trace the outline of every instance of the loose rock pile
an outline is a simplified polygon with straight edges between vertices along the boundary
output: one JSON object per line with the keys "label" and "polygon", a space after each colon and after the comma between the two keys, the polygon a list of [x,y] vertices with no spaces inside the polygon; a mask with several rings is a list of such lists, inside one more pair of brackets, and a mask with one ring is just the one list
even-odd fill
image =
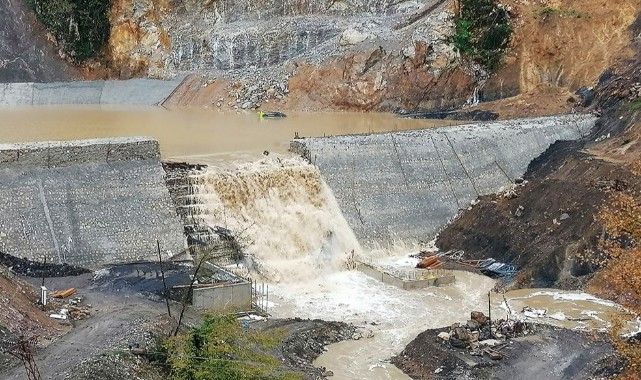
{"label": "loose rock pile", "polygon": [[90,271],[84,268],[66,264],[59,264],[39,262],[34,261],[24,258],[20,258],[0,252],[0,265],[6,266],[12,272],[21,275],[33,277],[55,277],[76,276],[85,273],[89,273]]}
{"label": "loose rock pile", "polygon": [[441,342],[454,348],[467,349],[471,355],[480,356],[487,354],[491,359],[496,360],[502,359],[504,355],[500,350],[508,345],[510,338],[526,335],[531,331],[531,326],[523,321],[510,319],[504,320],[492,321],[481,312],[475,311],[471,313],[470,320],[463,324],[459,323],[455,323],[450,327],[449,332],[442,332],[437,336]]}

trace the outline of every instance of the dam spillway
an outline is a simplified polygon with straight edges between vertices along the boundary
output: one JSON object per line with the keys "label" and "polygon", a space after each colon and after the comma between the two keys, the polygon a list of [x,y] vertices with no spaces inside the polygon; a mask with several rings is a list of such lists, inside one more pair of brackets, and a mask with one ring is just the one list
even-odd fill
{"label": "dam spillway", "polygon": [[46,257],[48,263],[66,263],[94,268],[107,264],[158,259],[156,240],[160,241],[164,253],[178,253],[184,249],[183,228],[171,201],[165,182],[157,141],[146,138],[114,138],[104,139],[13,144],[0,144],[0,252],[41,262]]}
{"label": "dam spillway", "polygon": [[343,214],[362,245],[390,245],[397,241],[426,242],[432,240],[447,223],[479,196],[495,193],[512,184],[525,173],[530,162],[544,152],[556,141],[578,139],[589,133],[596,120],[592,115],[566,115],[420,130],[366,135],[294,139],[290,148],[318,167],[324,179],[332,189]]}

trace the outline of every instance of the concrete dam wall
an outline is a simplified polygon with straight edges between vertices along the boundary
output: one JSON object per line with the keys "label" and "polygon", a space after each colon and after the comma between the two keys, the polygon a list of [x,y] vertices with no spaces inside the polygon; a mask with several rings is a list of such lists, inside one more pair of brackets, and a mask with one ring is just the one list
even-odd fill
{"label": "concrete dam wall", "polygon": [[157,238],[160,242],[165,254],[175,254],[183,250],[185,244],[182,225],[171,202],[164,180],[165,174],[159,160],[159,150],[157,141],[145,138],[115,138],[64,142],[49,142],[14,144],[0,144],[0,244],[1,252],[38,261],[46,257],[48,262],[65,263],[90,267],[128,261],[157,260]]}
{"label": "concrete dam wall", "polygon": [[53,83],[0,83],[0,106],[59,105],[63,104],[74,105],[143,105],[154,106],[163,103],[183,81],[184,77],[178,77],[172,80],[136,79],[124,80],[63,82]]}
{"label": "concrete dam wall", "polygon": [[292,142],[292,150],[302,155],[319,168],[324,178],[332,189],[346,219],[363,245],[380,244],[386,245],[396,240],[430,241],[460,210],[468,208],[473,200],[480,196],[498,192],[523,176],[530,162],[541,154],[555,141],[577,139],[587,134],[594,125],[596,118],[586,115],[558,116],[413,131],[368,135],[297,139]]}

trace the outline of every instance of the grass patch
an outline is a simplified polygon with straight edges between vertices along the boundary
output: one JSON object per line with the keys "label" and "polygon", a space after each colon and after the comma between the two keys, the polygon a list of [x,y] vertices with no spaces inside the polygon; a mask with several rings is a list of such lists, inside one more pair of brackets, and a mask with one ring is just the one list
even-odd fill
{"label": "grass patch", "polygon": [[631,110],[635,110],[636,111],[641,110],[641,100],[637,100],[633,102],[632,102],[627,105],[627,108]]}
{"label": "grass patch", "polygon": [[548,7],[541,8],[534,11],[535,15],[539,16],[552,15],[556,15],[560,17],[571,18],[589,18],[589,15],[572,9],[561,9],[553,7],[548,6]]}

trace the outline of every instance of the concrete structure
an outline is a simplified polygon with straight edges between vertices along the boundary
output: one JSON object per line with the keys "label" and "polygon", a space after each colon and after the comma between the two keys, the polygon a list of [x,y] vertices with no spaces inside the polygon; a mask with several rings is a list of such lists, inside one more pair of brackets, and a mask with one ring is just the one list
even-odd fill
{"label": "concrete structure", "polygon": [[195,308],[203,310],[219,310],[232,309],[242,311],[248,311],[252,309],[252,285],[248,282],[243,282],[239,283],[213,286],[198,287],[193,289],[192,304]]}
{"label": "concrete structure", "polygon": [[143,105],[154,106],[163,103],[183,81],[184,77],[179,77],[168,81],[148,79],[134,79],[118,81],[114,80],[106,81],[89,81],[46,83],[0,83],[0,106],[60,105]]}
{"label": "concrete structure", "polygon": [[291,148],[317,166],[333,191],[346,219],[363,245],[374,243],[391,244],[395,239],[429,241],[461,210],[469,207],[471,201],[480,196],[498,192],[523,176],[530,162],[557,140],[577,139],[588,133],[595,123],[595,118],[589,115],[569,115],[565,116],[538,118],[382,134],[299,139],[293,141]]}
{"label": "concrete structure", "polygon": [[407,290],[419,289],[434,286],[440,286],[450,284],[455,282],[455,275],[450,271],[437,269],[433,270],[418,269],[413,271],[405,272],[397,270],[388,270],[385,268],[380,268],[372,264],[368,264],[359,262],[357,265],[357,270],[386,284],[392,285]]}
{"label": "concrete structure", "polygon": [[164,172],[160,163],[157,141],[146,138],[117,138],[62,142],[46,142],[19,144],[0,144],[0,245],[0,252],[40,261],[46,256],[49,263],[66,263],[89,267],[121,262],[157,260],[156,239],[160,240],[163,250],[176,254],[184,249],[185,243],[183,228],[170,199],[164,180]]}

